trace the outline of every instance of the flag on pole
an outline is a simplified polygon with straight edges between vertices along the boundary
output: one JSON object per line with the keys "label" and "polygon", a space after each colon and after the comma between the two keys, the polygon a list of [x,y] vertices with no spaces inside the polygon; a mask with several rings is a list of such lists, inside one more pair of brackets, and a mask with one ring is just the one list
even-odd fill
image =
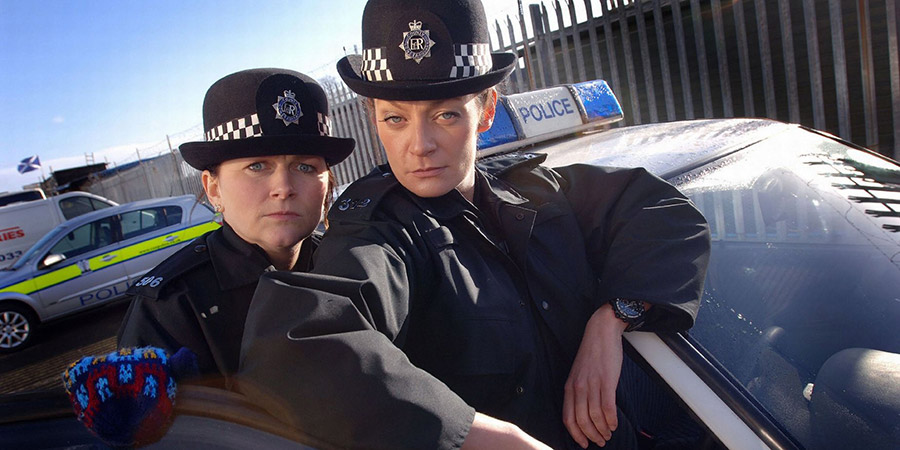
{"label": "flag on pole", "polygon": [[30,157],[26,158],[21,161],[18,166],[18,172],[21,174],[40,169],[41,165],[39,159],[37,155]]}

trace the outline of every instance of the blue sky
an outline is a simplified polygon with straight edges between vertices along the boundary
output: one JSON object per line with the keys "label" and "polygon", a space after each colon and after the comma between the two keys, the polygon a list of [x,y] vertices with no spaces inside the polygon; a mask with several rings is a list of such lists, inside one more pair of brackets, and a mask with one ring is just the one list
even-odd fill
{"label": "blue sky", "polygon": [[[0,191],[16,190],[41,178],[40,171],[19,175],[15,168],[21,159],[38,154],[43,165],[43,176],[50,177],[50,168],[57,170],[85,165],[85,153],[93,153],[94,161],[120,165],[137,159],[137,149],[144,158],[168,150],[167,135],[175,147],[183,141],[201,139],[201,104],[207,88],[220,77],[244,69],[258,67],[281,67],[301,71],[319,79],[333,74],[336,61],[360,43],[359,30],[365,0],[180,0],[0,0]],[[489,19],[515,13],[517,0],[484,0]]]}

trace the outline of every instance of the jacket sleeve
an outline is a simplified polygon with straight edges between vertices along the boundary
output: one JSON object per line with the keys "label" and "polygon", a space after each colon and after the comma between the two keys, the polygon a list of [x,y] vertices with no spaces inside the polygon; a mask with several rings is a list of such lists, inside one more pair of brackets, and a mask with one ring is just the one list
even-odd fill
{"label": "jacket sleeve", "polygon": [[314,274],[278,272],[264,275],[260,281],[248,314],[241,353],[241,366],[238,376],[238,389],[254,401],[308,437],[312,445],[323,448],[459,448],[465,439],[474,417],[474,410],[436,378],[412,365],[398,346],[403,342],[411,292],[416,289],[410,272],[416,246],[409,242],[392,246],[377,242],[405,240],[399,227],[387,227],[395,231],[375,232],[379,225],[371,223],[355,225],[345,223],[333,225],[317,251]]}
{"label": "jacket sleeve", "polygon": [[692,327],[698,311],[709,258],[710,244],[709,227],[703,215],[678,189],[643,169],[612,169],[583,165],[573,165],[555,169],[562,177],[561,183],[585,237],[589,260],[601,283],[601,301],[619,297],[646,301],[652,304],[642,330],[667,332],[683,330]]}

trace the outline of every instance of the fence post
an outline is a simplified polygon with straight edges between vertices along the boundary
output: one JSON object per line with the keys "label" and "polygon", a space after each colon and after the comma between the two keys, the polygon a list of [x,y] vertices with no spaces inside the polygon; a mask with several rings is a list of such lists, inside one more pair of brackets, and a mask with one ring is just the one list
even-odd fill
{"label": "fence post", "polygon": [[886,6],[888,45],[892,100],[893,124],[893,139],[894,143],[893,156],[894,160],[900,160],[900,43],[898,43],[898,26],[900,26],[900,8],[897,8],[896,0],[886,0]]}
{"label": "fence post", "polygon": [[670,4],[672,9],[677,51],[678,55],[682,93],[684,104],[685,119],[694,119],[693,97],[686,52],[686,44],[684,34],[684,27],[681,9],[680,0],[673,0]]}
{"label": "fence post", "polygon": [[540,2],[543,34],[542,40],[546,43],[548,54],[548,58],[550,66],[552,84],[555,86],[560,84],[559,80],[558,67],[556,59],[555,45],[553,42],[553,38],[550,29],[548,12],[543,2]]}
{"label": "fence post", "polygon": [[809,64],[810,78],[813,100],[813,127],[822,131],[826,128],[824,113],[823,86],[822,81],[821,66],[816,19],[815,0],[803,0],[804,20],[807,39],[807,44]]}
{"label": "fence post", "polygon": [[668,121],[672,121],[676,120],[676,114],[672,86],[670,68],[668,61],[668,50],[666,45],[665,28],[660,4],[660,0],[653,0],[654,27],[657,40],[658,51],[660,62],[666,108],[666,116]]}
{"label": "fence post", "polygon": [[792,32],[790,2],[784,1],[779,1],[779,15],[781,27],[783,57],[787,88],[789,113],[789,121],[793,123],[800,123],[798,88]]}
{"label": "fence post", "polygon": [[522,0],[518,0],[519,22],[522,34],[522,40],[524,48],[525,63],[528,85],[528,90],[535,90],[535,82],[531,60],[531,54],[527,36],[527,30],[525,25],[524,12],[522,2]]}
{"label": "fence post", "polygon": [[712,0],[712,7],[714,31],[716,38],[717,57],[719,68],[719,77],[721,81],[721,85],[724,117],[734,117],[734,112],[732,102],[727,53],[723,19],[722,14],[721,0]]}
{"label": "fence post", "polygon": [[[558,0],[554,0],[553,6],[555,11],[558,25],[558,34],[560,42],[561,51],[563,58],[563,62],[565,73],[565,79],[566,83],[574,83],[569,51],[568,40],[566,35],[561,6]],[[577,33],[577,28],[573,22],[572,29],[573,33]]]}
{"label": "fence post", "polygon": [[866,146],[873,150],[878,151],[879,145],[879,139],[877,127],[877,118],[875,88],[875,80],[872,51],[869,6],[868,0],[858,0],[857,7],[859,25],[861,70],[863,93],[863,106],[866,135]]}
{"label": "fence post", "polygon": [[[526,67],[526,73],[522,74],[517,62],[515,72],[517,73],[516,82],[516,92],[523,92],[527,90],[529,85],[533,85],[533,80],[531,80],[530,64],[529,60],[530,54],[527,49],[527,44],[524,44],[525,49],[523,53]],[[515,43],[514,28],[512,20],[508,15],[507,18],[507,25],[511,41],[511,50],[516,53],[518,58],[517,44]]]}
{"label": "fence post", "polygon": [[840,0],[829,0],[829,11],[831,23],[832,44],[833,48],[834,61],[835,83],[839,124],[839,136],[850,141],[851,135],[850,128],[849,101],[846,56],[845,50],[841,7]]}
{"label": "fence post", "polygon": [[[532,3],[529,8],[534,36],[534,47],[536,55],[537,68],[537,72],[540,78],[540,87],[543,88],[548,86],[543,63],[543,52],[541,48],[541,44],[542,40],[541,36],[543,29],[540,6]],[[537,82],[537,77],[535,77],[535,81]]]}
{"label": "fence post", "polygon": [[[597,36],[595,19],[592,8],[591,0],[584,0],[584,4],[587,16],[588,33],[594,70],[595,74],[595,78],[600,79],[603,77],[602,67],[599,52],[599,41]],[[566,0],[570,5],[569,7],[574,29],[577,31],[577,20],[574,5],[574,0]],[[586,81],[587,79],[584,73],[584,64],[582,60],[580,67],[581,73],[581,80]],[[578,42],[580,46],[580,34]]]}
{"label": "fence post", "polygon": [[768,24],[765,0],[755,0],[755,7],[759,31],[758,35],[763,74],[763,85],[766,110],[766,117],[776,119],[777,117],[777,111],[774,92],[774,78],[771,57],[771,48],[769,38]]}
{"label": "fence post", "polygon": [[[354,136],[358,136],[362,140],[365,135],[361,127],[365,126],[364,117],[360,118],[360,112],[361,106],[358,97],[354,97],[349,93],[345,91],[344,96],[349,99],[353,99],[352,101],[348,100],[347,104],[350,110],[351,123],[354,130]],[[358,171],[357,177],[360,177],[364,175],[368,172],[368,164],[372,159],[372,149],[369,149],[368,154],[366,159],[362,158],[357,159],[358,165],[357,167]]]}
{"label": "fence post", "polygon": [[634,60],[631,48],[631,43],[626,6],[621,4],[617,6],[616,13],[619,17],[620,27],[620,31],[622,35],[622,43],[624,55],[626,71],[627,83],[629,87],[629,96],[631,101],[632,113],[632,124],[639,124],[643,123],[641,116],[640,103],[638,99],[638,89],[637,80],[635,75]]}
{"label": "fence post", "polygon": [[695,38],[694,40],[697,53],[697,59],[699,71],[702,103],[705,118],[711,118],[714,116],[712,106],[710,83],[702,20],[702,11],[698,0],[690,0],[690,4]]}
{"label": "fence post", "polygon": [[749,48],[746,29],[744,11],[744,4],[743,0],[736,0],[733,6],[734,19],[736,28],[739,59],[739,68],[741,75],[741,86],[743,95],[744,107],[743,116],[749,117],[753,117],[755,113],[753,90],[752,81],[750,74],[750,69]]}
{"label": "fence post", "polygon": [[650,57],[650,53],[647,35],[647,31],[645,15],[643,9],[643,2],[636,2],[635,6],[641,57],[647,98],[647,103],[650,115],[650,122],[655,123],[659,121],[656,100],[653,72]]}

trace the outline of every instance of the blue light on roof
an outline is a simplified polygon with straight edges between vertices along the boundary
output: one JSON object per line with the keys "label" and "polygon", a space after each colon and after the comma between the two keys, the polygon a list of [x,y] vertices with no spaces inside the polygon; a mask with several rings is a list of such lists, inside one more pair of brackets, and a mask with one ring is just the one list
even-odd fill
{"label": "blue light on roof", "polygon": [[482,155],[509,150],[583,130],[603,124],[621,120],[623,116],[622,110],[615,96],[604,80],[595,80],[571,85],[565,85],[502,97],[498,101],[497,110],[492,128],[478,135],[478,149],[483,150]]}
{"label": "blue light on roof", "polygon": [[495,115],[493,123],[490,129],[478,135],[477,149],[491,147],[501,144],[518,140],[518,134],[503,100],[500,98],[497,103]]}
{"label": "blue light on roof", "polygon": [[586,123],[623,115],[621,107],[614,94],[605,81],[601,80],[595,80],[591,81],[578,83],[571,86],[577,98],[581,100],[584,107],[584,111],[586,116]]}

